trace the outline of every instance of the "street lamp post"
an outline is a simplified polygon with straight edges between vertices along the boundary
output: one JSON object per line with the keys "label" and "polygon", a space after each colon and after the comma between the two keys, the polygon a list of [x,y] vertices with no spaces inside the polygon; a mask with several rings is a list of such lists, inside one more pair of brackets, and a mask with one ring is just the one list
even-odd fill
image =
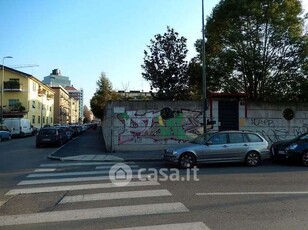
{"label": "street lamp post", "polygon": [[4,60],[8,58],[14,58],[10,56],[5,56],[4,58],[3,56],[2,63],[2,73],[1,88],[1,102],[0,111],[1,109],[0,123],[2,123],[3,119],[3,105],[4,89]]}
{"label": "street lamp post", "polygon": [[202,99],[203,117],[203,125],[204,133],[206,132],[207,124],[206,118],[207,104],[207,95],[206,76],[206,72],[205,53],[205,37],[204,12],[204,0],[202,0]]}

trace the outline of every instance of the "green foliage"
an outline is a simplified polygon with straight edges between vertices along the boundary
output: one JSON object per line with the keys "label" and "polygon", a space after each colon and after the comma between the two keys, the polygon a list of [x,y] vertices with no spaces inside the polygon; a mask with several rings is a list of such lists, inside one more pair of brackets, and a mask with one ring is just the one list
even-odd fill
{"label": "green foliage", "polygon": [[147,46],[150,51],[144,51],[144,63],[142,67],[144,71],[142,74],[145,79],[150,82],[151,90],[157,90],[157,93],[152,95],[155,99],[162,100],[187,100],[189,96],[189,87],[188,85],[189,81],[187,73],[188,64],[185,60],[187,53],[186,42],[186,38],[182,37],[170,27],[167,27],[167,32],[162,35],[158,34],[154,36],[154,39],[151,39],[151,45]]}
{"label": "green foliage", "polygon": [[105,73],[101,73],[101,75],[98,81],[97,80],[97,85],[98,87],[94,95],[90,101],[90,103],[91,109],[95,117],[102,119],[104,118],[104,109],[108,102],[112,100],[116,100],[120,98],[119,97],[117,93],[112,90],[112,85]]}
{"label": "green foliage", "polygon": [[[308,100],[308,93],[304,90],[307,86],[307,35],[303,36],[303,18],[299,17],[302,11],[300,0],[221,0],[219,4],[213,10],[212,15],[208,18],[205,30],[207,39],[206,46],[206,66],[208,89],[212,91],[235,92],[246,92],[251,100],[275,101],[282,100]],[[201,57],[201,40],[196,42],[197,51],[200,53],[196,58],[200,63]]]}

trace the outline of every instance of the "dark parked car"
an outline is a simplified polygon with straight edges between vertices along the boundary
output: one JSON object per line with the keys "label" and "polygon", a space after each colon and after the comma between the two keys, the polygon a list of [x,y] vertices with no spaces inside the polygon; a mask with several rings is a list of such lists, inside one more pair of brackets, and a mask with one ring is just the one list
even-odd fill
{"label": "dark parked car", "polygon": [[293,139],[284,141],[280,141],[273,144],[272,144],[271,148],[271,152],[275,160],[276,159],[284,159],[295,160],[299,160],[306,166],[308,166],[308,133],[305,133]]}
{"label": "dark parked car", "polygon": [[11,133],[7,127],[3,125],[0,125],[0,142],[3,140],[11,140],[12,137]]}
{"label": "dark parked car", "polygon": [[43,145],[54,145],[61,146],[62,144],[66,142],[66,134],[64,130],[60,128],[54,127],[45,127],[41,128],[37,135],[36,140],[36,147],[40,147]]}
{"label": "dark parked car", "polygon": [[70,141],[71,139],[72,141],[73,133],[74,131],[68,126],[57,126],[57,128],[63,129],[65,131],[66,137],[66,142]]}
{"label": "dark parked car", "polygon": [[81,134],[82,132],[82,126],[80,125],[72,125],[68,126],[73,130],[73,136],[75,137]]}
{"label": "dark parked car", "polygon": [[189,168],[194,166],[198,163],[207,163],[230,162],[244,162],[250,166],[257,166],[263,159],[270,158],[271,156],[268,143],[263,137],[256,133],[244,131],[212,131],[200,136],[184,146],[178,146],[164,150],[163,157],[164,160],[175,164],[182,168]]}

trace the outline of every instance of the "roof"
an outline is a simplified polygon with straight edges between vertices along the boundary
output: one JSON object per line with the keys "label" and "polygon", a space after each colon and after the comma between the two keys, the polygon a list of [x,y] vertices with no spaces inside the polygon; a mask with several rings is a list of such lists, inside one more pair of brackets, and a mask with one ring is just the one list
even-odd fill
{"label": "roof", "polygon": [[[15,69],[5,66],[4,65],[4,70],[8,70],[9,71],[23,76],[26,77],[30,78],[35,81],[39,83],[48,88],[49,88],[50,91],[54,92],[50,87],[35,77],[27,73],[19,71]],[[2,71],[3,68],[3,65],[0,65]]]}
{"label": "roof", "polygon": [[66,86],[65,89],[68,90],[78,90],[72,86]]}

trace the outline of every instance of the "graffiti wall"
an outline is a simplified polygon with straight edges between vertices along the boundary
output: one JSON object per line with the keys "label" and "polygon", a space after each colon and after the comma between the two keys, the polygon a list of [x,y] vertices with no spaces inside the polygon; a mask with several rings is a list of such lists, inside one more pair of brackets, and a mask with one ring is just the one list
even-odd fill
{"label": "graffiti wall", "polygon": [[[275,142],[294,138],[299,135],[308,132],[308,109],[307,105],[303,104],[298,105],[289,103],[286,103],[282,105],[278,105],[264,104],[261,106],[258,104],[253,104],[251,103],[248,107],[248,114],[247,118],[240,118],[241,130],[249,130],[254,131],[260,134],[264,137],[271,143]],[[291,111],[292,113],[289,118],[285,111]]]}
{"label": "graffiti wall", "polygon": [[[106,146],[109,151],[127,151],[150,150],[160,150],[168,146],[183,144],[194,138],[203,132],[203,119],[202,106],[201,102],[192,101],[186,102],[138,101],[118,101],[109,103],[105,112],[105,119],[103,122],[103,134]],[[239,101],[239,130],[247,130],[257,132],[266,138],[270,143],[293,138],[303,133],[308,132],[308,104],[303,103],[299,104],[289,103],[284,103],[279,105],[263,103],[246,103]],[[218,101],[213,101],[211,108],[207,110],[207,118],[215,122],[213,130],[218,130],[221,123],[218,118],[219,110]]]}
{"label": "graffiti wall", "polygon": [[160,150],[166,145],[182,144],[185,143],[199,135],[203,132],[203,115],[198,102],[185,103],[159,102],[135,102],[134,105],[130,104],[120,104],[118,103],[109,108],[109,113],[112,123],[110,126],[112,133],[110,133],[112,137],[111,145],[113,150],[136,149],[140,150],[147,149],[155,149]]}
{"label": "graffiti wall", "polygon": [[117,145],[142,143],[143,144],[163,144],[184,143],[192,139],[201,134],[200,128],[202,127],[201,120],[202,122],[202,116],[201,112],[183,108],[179,110],[174,110],[168,106],[159,110],[152,111],[132,110],[128,110],[115,116],[115,134],[117,137]]}

